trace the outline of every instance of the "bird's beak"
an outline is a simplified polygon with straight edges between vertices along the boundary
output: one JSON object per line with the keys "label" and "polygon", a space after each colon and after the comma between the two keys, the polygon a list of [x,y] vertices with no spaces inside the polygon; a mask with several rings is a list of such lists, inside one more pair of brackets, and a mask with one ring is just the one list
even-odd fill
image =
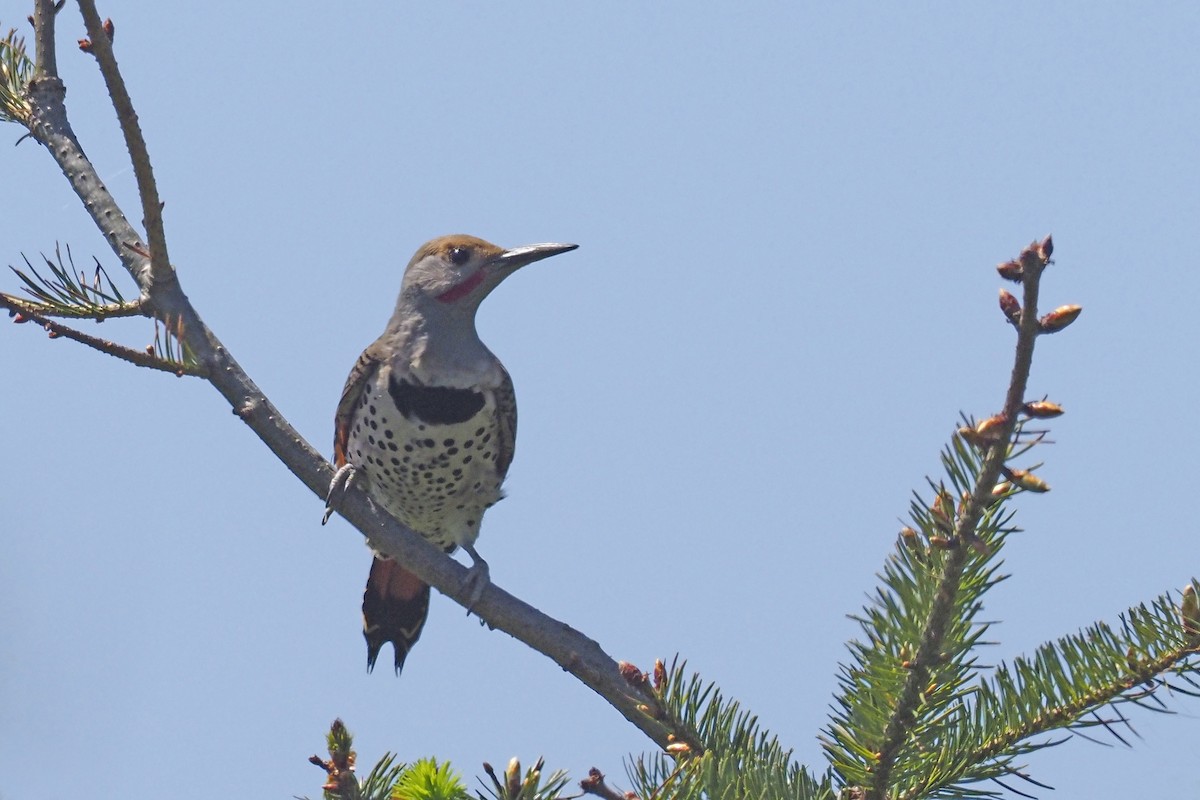
{"label": "bird's beak", "polygon": [[551,243],[541,243],[514,248],[506,251],[494,259],[490,264],[503,270],[511,271],[540,260],[576,249],[579,245],[573,244]]}

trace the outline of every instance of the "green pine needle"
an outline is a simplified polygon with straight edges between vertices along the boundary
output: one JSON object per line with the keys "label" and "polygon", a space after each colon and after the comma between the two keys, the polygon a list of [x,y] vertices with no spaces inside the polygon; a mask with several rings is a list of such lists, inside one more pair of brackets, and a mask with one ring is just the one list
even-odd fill
{"label": "green pine needle", "polygon": [[829,780],[819,781],[792,759],[792,750],[783,748],[775,737],[759,726],[758,719],[736,701],[727,699],[713,683],[704,683],[700,675],[686,672],[686,663],[676,658],[667,671],[665,685],[656,691],[667,713],[681,724],[704,748],[703,755],[680,754],[677,758],[664,753],[646,754],[627,764],[627,774],[639,796],[667,800],[702,797],[739,799],[793,798],[797,800],[831,800],[833,795]]}
{"label": "green pine needle", "polygon": [[34,65],[27,55],[23,37],[17,36],[16,29],[11,29],[0,41],[0,121],[15,122],[25,125],[29,123],[32,112],[32,108],[25,96],[27,86],[33,76]]}
{"label": "green pine needle", "polygon": [[448,762],[439,763],[433,758],[423,758],[414,763],[400,774],[391,789],[390,797],[394,800],[467,800],[469,795],[464,784]]}

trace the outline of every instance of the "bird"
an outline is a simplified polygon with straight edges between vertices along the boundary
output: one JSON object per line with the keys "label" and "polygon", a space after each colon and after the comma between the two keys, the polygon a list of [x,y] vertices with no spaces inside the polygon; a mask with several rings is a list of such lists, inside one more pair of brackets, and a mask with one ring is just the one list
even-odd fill
{"label": "bird", "polygon": [[[522,266],[576,249],[575,244],[545,243],[506,249],[467,234],[437,237],[419,247],[406,267],[394,311],[382,335],[363,351],[347,378],[335,415],[334,460],[337,471],[331,484],[324,521],[332,514],[339,494],[352,478],[377,505],[448,554],[461,547],[472,559],[467,580],[471,607],[479,600],[490,581],[489,567],[474,548],[485,511],[503,497],[502,486],[514,454],[517,414],[513,383],[503,364],[480,339],[476,330],[476,313],[483,299]],[[384,643],[393,644],[395,673],[399,675],[411,649],[421,635],[429,609],[430,587],[402,564],[375,551],[363,597],[362,612],[368,671],[372,671]]]}

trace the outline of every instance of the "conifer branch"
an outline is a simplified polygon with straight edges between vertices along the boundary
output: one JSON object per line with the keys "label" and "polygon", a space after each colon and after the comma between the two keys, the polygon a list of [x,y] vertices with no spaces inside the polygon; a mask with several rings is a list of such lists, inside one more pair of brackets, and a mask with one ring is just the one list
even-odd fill
{"label": "conifer branch", "polygon": [[953,529],[954,539],[942,567],[942,575],[914,657],[910,660],[908,674],[898,701],[892,711],[877,752],[866,795],[867,800],[885,800],[890,792],[892,768],[907,742],[935,666],[942,661],[946,630],[955,611],[955,605],[971,546],[978,546],[977,526],[994,499],[992,494],[1010,449],[1023,406],[1036,338],[1040,331],[1036,314],[1041,275],[1052,253],[1052,240],[1048,237],[1041,244],[1035,243],[1023,250],[1018,260],[1022,271],[1024,302],[1015,325],[1018,331],[1014,363],[1005,402],[977,478]]}
{"label": "conifer branch", "polygon": [[109,318],[136,316],[151,316],[145,300],[127,301],[97,258],[90,284],[85,274],[76,268],[69,245],[64,260],[61,248],[56,245],[54,259],[42,255],[45,266],[50,270],[51,278],[41,274],[24,255],[27,272],[10,266],[11,271],[25,284],[24,290],[36,300],[32,302],[11,298],[17,302],[23,302],[31,310],[42,315],[81,319],[92,319],[99,322]]}
{"label": "conifer branch", "polygon": [[[1096,712],[1108,706],[1127,727],[1128,723],[1117,707],[1126,702],[1140,704],[1162,690],[1172,688],[1160,675],[1175,674],[1189,681],[1200,674],[1200,642],[1186,634],[1176,617],[1176,610],[1169,595],[1162,595],[1148,609],[1144,604],[1122,614],[1122,633],[1118,634],[1104,623],[1098,623],[1077,634],[1041,646],[1033,659],[1016,658],[1011,665],[999,664],[990,680],[980,682],[978,700],[984,717],[1006,722],[1003,732],[983,742],[971,755],[979,763],[1013,750],[1016,745],[1038,735],[1062,729],[1076,730],[1102,726],[1116,737],[1110,721]],[[1051,685],[1043,679],[1046,674],[1069,676],[1070,680]]]}
{"label": "conifer branch", "polygon": [[39,78],[57,78],[56,51],[54,39],[54,23],[56,15],[64,5],[65,0],[35,0],[35,10],[32,21],[35,29],[35,39],[36,57],[35,76]]}
{"label": "conifer branch", "polygon": [[[158,346],[151,346],[141,351],[84,333],[49,319],[33,304],[0,292],[0,307],[7,309],[18,323],[34,321],[44,328],[51,338],[66,338],[135,365],[165,372],[181,377],[187,375],[207,378],[207,373],[202,366],[188,360],[182,359],[168,346],[165,357],[157,354],[163,350]],[[171,341],[172,336],[168,334],[167,341]]]}
{"label": "conifer branch", "polygon": [[148,260],[125,244],[141,242],[141,236],[130,224],[83,151],[70,124],[65,107],[65,86],[55,71],[54,40],[53,36],[55,5],[51,0],[37,0],[37,9],[34,16],[35,36],[39,50],[36,55],[38,67],[25,92],[32,111],[25,123],[31,136],[42,145],[56,162],[105,240],[135,281],[143,298],[149,298]]}
{"label": "conifer branch", "polygon": [[170,263],[162,217],[162,207],[147,147],[128,91],[117,64],[112,46],[114,29],[111,20],[101,21],[94,0],[77,0],[88,33],[90,46],[85,49],[95,57],[112,101],[130,155],[143,212],[143,221],[149,241],[149,280],[154,283],[175,282],[174,270]]}
{"label": "conifer branch", "polygon": [[799,800],[833,800],[830,780],[817,781],[772,734],[760,727],[757,717],[723,695],[714,683],[705,683],[698,674],[686,672],[686,663],[676,658],[668,669],[657,660],[652,679],[629,665],[623,665],[623,675],[651,698],[643,710],[663,723],[671,732],[669,745],[661,752],[643,755],[629,767],[629,779],[638,787],[641,796],[661,800],[682,800],[699,797],[787,797]]}

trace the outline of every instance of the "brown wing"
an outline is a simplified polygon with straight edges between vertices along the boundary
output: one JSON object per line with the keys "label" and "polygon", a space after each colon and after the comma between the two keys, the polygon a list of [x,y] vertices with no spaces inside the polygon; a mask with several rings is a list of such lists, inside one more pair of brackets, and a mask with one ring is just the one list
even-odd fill
{"label": "brown wing", "polygon": [[367,348],[360,356],[350,373],[344,387],[335,417],[334,462],[338,468],[346,463],[346,449],[354,410],[360,401],[364,392],[377,373],[382,360],[378,341]]}
{"label": "brown wing", "polygon": [[508,372],[501,366],[503,380],[495,391],[495,397],[497,417],[498,439],[497,445],[498,449],[496,464],[501,480],[506,475],[514,455],[517,423],[517,411],[514,387]]}
{"label": "brown wing", "polygon": [[[373,561],[363,599],[363,630],[368,648],[368,670],[372,670],[384,642],[393,643],[395,672],[399,674],[409,651],[419,637],[427,617],[430,594],[430,587],[395,561],[376,556]],[[365,393],[370,391],[384,361],[381,345],[377,340],[362,353],[348,376],[335,415],[334,459],[338,468],[346,463],[348,442],[353,416]]]}

